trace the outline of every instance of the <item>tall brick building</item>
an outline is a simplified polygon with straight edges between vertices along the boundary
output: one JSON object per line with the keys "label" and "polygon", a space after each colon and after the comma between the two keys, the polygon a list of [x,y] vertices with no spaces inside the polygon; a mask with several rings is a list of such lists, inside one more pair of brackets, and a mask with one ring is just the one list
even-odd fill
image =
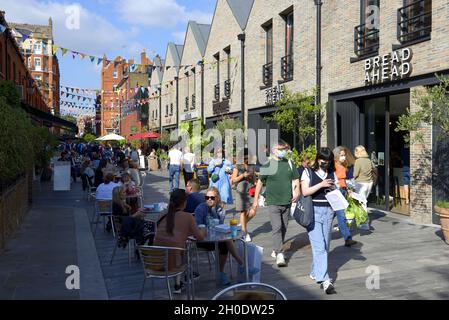
{"label": "tall brick building", "polygon": [[59,115],[60,101],[60,76],[59,63],[57,57],[53,52],[52,47],[54,43],[53,36],[53,29],[52,20],[50,17],[47,25],[39,25],[12,23],[9,24],[12,29],[12,33],[14,37],[19,45],[27,66],[30,71],[33,78],[37,82],[42,93],[45,101],[53,115]]}

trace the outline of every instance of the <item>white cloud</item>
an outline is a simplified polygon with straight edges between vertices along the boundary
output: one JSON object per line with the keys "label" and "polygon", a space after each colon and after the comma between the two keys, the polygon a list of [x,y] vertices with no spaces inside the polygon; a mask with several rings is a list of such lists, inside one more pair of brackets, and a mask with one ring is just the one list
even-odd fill
{"label": "white cloud", "polygon": [[210,23],[212,19],[212,14],[198,10],[187,11],[187,8],[177,3],[176,0],[136,0],[132,1],[124,0],[119,0],[115,8],[122,14],[122,19],[131,24],[153,27],[159,27],[172,28],[181,23],[185,25],[188,20],[195,20],[200,23]]}
{"label": "white cloud", "polygon": [[[52,17],[54,38],[56,44],[73,50],[95,55],[99,56],[104,53],[120,51],[120,47],[129,43],[129,33],[122,29],[118,28],[99,15],[90,11],[78,4],[62,4],[54,1],[42,2],[35,0],[2,0],[2,9],[6,11],[6,21],[11,22],[38,24],[48,24],[48,20],[50,16]],[[79,29],[69,29],[66,23],[69,15],[66,11],[67,7],[75,5],[80,9],[79,13]],[[132,29],[130,34],[138,34],[137,29]]]}

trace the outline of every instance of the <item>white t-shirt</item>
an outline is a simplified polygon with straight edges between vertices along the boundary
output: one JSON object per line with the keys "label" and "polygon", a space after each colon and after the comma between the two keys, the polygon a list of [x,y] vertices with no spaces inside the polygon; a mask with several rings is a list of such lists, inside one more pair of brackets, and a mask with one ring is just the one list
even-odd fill
{"label": "white t-shirt", "polygon": [[183,156],[183,160],[184,168],[186,172],[191,173],[193,172],[193,167],[195,163],[195,155],[192,153],[185,153]]}
{"label": "white t-shirt", "polygon": [[103,183],[98,186],[96,190],[96,199],[101,200],[112,200],[112,193],[114,188],[118,186],[119,186],[119,184],[112,182],[111,182],[108,184]]}
{"label": "white t-shirt", "polygon": [[183,156],[183,155],[181,151],[176,149],[173,149],[169,151],[168,155],[170,160],[169,164],[172,165],[179,165],[181,164],[181,160]]}
{"label": "white t-shirt", "polygon": [[[308,184],[310,181],[309,170],[304,170],[301,177],[301,181],[306,181]],[[319,178],[323,180],[326,178],[327,174],[328,173],[321,170],[317,170],[319,171],[315,171]],[[338,180],[334,172],[334,182],[337,187],[338,185]],[[313,170],[312,168],[311,170]]]}

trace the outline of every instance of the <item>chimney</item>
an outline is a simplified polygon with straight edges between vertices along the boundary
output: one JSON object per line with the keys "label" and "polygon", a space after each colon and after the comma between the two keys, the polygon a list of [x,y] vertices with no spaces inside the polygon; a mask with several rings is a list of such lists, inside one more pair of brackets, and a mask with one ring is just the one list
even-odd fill
{"label": "chimney", "polygon": [[50,37],[53,38],[53,28],[52,19],[53,18],[49,17],[48,23],[50,31]]}
{"label": "chimney", "polygon": [[144,48],[143,51],[141,53],[141,65],[145,65],[147,64],[147,60],[145,50]]}

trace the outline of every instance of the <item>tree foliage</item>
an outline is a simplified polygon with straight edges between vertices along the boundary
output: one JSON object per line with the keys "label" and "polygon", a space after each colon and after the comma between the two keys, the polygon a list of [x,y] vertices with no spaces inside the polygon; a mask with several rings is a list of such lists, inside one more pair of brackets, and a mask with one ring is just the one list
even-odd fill
{"label": "tree foliage", "polygon": [[[395,131],[407,131],[406,142],[415,141],[423,143],[423,135],[415,130],[421,126],[422,123],[436,126],[440,129],[441,133],[437,139],[441,140],[449,136],[449,76],[442,76],[436,75],[439,81],[439,84],[434,86],[425,88],[424,94],[415,91],[412,98],[419,108],[416,112],[411,112],[407,109],[407,113],[399,117]],[[414,138],[410,139],[410,132],[415,132]]]}
{"label": "tree foliage", "polygon": [[67,121],[71,122],[75,124],[77,124],[77,120],[74,116],[68,115],[63,115],[65,116],[61,116],[61,118]]}
{"label": "tree foliage", "polygon": [[83,140],[88,143],[89,143],[95,140],[96,138],[96,136],[90,133],[85,133],[83,136]]}
{"label": "tree foliage", "polygon": [[305,150],[307,141],[314,136],[316,131],[315,124],[315,119],[321,112],[323,106],[315,104],[315,96],[314,92],[310,93],[306,92],[296,92],[294,93],[286,89],[284,93],[283,98],[276,103],[277,110],[270,116],[264,118],[268,121],[275,121],[284,132],[296,132],[301,142],[302,150]]}

